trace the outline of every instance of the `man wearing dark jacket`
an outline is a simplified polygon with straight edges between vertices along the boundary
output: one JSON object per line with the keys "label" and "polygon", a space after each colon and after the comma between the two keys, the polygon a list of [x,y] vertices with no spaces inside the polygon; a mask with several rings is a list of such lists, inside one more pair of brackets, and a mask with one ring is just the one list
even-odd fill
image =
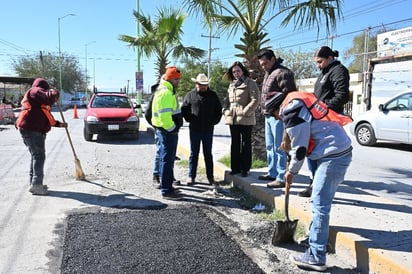
{"label": "man wearing dark jacket", "polygon": [[26,93],[22,101],[22,110],[16,122],[16,128],[18,128],[23,139],[24,144],[26,145],[31,155],[30,170],[30,186],[29,191],[34,195],[48,195],[47,186],[43,184],[45,155],[45,141],[47,132],[50,131],[51,127],[67,127],[67,124],[55,120],[50,112],[51,106],[59,99],[59,93],[57,90],[51,89],[48,83],[43,78],[38,78],[34,80],[31,88]]}
{"label": "man wearing dark jacket", "polygon": [[181,108],[183,116],[189,124],[190,134],[190,141],[191,151],[189,161],[189,177],[187,183],[189,185],[194,185],[197,173],[198,159],[201,142],[205,161],[206,173],[209,184],[215,184],[213,169],[212,142],[213,138],[214,125],[218,124],[222,115],[222,105],[216,93],[209,88],[209,78],[204,74],[198,74],[195,80],[193,77],[191,81],[195,82],[195,88],[186,95]]}
{"label": "man wearing dark jacket", "polygon": [[266,50],[258,55],[259,63],[266,73],[265,74],[262,85],[261,106],[262,115],[265,115],[265,138],[267,154],[268,169],[268,173],[259,176],[259,180],[267,180],[271,181],[266,186],[270,188],[282,188],[285,186],[284,179],[286,168],[287,157],[284,151],[282,151],[280,147],[284,130],[284,126],[282,121],[274,119],[274,117],[267,113],[265,105],[274,95],[280,92],[284,93],[285,95],[292,91],[296,91],[296,87],[293,72],[289,69],[281,65],[282,59],[277,59],[273,51],[271,50]]}

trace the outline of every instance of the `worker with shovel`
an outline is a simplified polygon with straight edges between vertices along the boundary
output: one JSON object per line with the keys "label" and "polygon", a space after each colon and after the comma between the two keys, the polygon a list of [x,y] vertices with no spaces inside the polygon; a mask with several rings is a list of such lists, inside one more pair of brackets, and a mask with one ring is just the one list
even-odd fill
{"label": "worker with shovel", "polygon": [[30,170],[30,186],[29,191],[34,195],[48,195],[47,186],[43,184],[45,155],[45,141],[47,132],[50,131],[51,127],[67,127],[67,123],[56,121],[50,112],[52,105],[59,99],[59,93],[57,90],[51,89],[47,81],[41,78],[38,78],[34,80],[31,88],[26,92],[22,101],[22,110],[16,122],[16,128],[18,128],[23,139],[24,144],[26,145],[31,155]]}
{"label": "worker with shovel", "polygon": [[307,102],[314,98],[312,93],[300,92],[292,92],[287,95],[280,93],[276,94],[266,104],[266,110],[276,118],[284,121],[286,131],[290,138],[291,147],[289,168],[285,175],[286,185],[290,185],[302,166],[306,157],[317,162],[317,167],[313,180],[312,203],[312,218],[309,230],[309,247],[304,254],[291,255],[291,260],[300,267],[318,271],[326,271],[326,250],[329,234],[329,218],[332,202],[338,186],[344,179],[345,174],[352,158],[352,150],[351,141],[343,128],[341,119],[346,120],[324,104],[318,109],[319,100],[315,101],[316,105]]}

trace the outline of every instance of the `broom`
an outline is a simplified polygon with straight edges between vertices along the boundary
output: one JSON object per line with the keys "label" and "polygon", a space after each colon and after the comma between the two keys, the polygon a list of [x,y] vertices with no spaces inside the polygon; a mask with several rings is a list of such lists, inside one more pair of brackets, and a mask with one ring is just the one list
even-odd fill
{"label": "broom", "polygon": [[[65,127],[66,132],[72,151],[74,156],[75,168],[75,178],[78,180],[83,180],[85,179],[85,175],[83,171],[81,166],[80,161],[77,156],[71,139],[69,132],[67,127]],[[56,101],[62,120],[62,122],[65,123],[65,121],[60,103],[59,104],[59,100]]]}

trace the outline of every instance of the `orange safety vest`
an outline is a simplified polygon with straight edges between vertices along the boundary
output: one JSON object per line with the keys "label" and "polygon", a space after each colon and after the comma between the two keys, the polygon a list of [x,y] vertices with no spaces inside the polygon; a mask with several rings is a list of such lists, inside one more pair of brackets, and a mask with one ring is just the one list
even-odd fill
{"label": "orange safety vest", "polygon": [[[282,103],[280,108],[285,107],[290,101],[295,100],[301,100],[309,110],[311,114],[313,119],[319,120],[336,122],[342,126],[349,124],[353,121],[351,117],[338,113],[331,109],[321,100],[317,98],[315,94],[310,92],[297,91],[288,93],[286,97]],[[314,139],[310,138],[306,155],[309,155],[312,151],[315,145]]]}
{"label": "orange safety vest", "polygon": [[[28,93],[29,93],[31,89],[29,89],[25,94],[23,98],[21,103],[22,105],[22,109],[17,119],[15,124],[17,128],[20,128],[22,122],[27,116],[32,108],[32,106],[29,101],[28,98]],[[42,104],[41,106],[41,110],[48,120],[51,126],[55,126],[57,122],[56,121],[52,115],[50,111],[51,111],[51,107],[50,105]]]}
{"label": "orange safety vest", "polygon": [[320,120],[336,122],[343,126],[348,124],[353,121],[351,117],[338,113],[331,109],[313,93],[309,92],[298,91],[296,92],[292,92],[288,93],[281,106],[281,108],[285,107],[291,100],[299,100],[303,101],[303,102],[310,112],[313,118],[313,119]]}

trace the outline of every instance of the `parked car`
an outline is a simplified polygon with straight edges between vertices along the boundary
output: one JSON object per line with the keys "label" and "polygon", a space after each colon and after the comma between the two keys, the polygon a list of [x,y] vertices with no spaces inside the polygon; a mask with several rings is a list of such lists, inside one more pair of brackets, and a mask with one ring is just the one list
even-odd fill
{"label": "parked car", "polygon": [[74,105],[75,105],[80,108],[82,107],[86,107],[87,104],[86,103],[84,99],[77,97],[72,97],[70,101],[70,107],[74,107]]}
{"label": "parked car", "polygon": [[94,134],[106,135],[125,134],[131,135],[132,139],[138,139],[139,135],[139,127],[140,123],[139,118],[134,109],[132,103],[126,94],[120,93],[106,93],[103,92],[99,93],[94,93],[88,104],[84,120],[84,139],[87,141],[91,141]]}
{"label": "parked car", "polygon": [[350,125],[350,132],[355,136],[358,143],[367,146],[373,146],[379,140],[391,141],[394,142],[408,144],[412,144],[412,89],[398,94],[383,104],[379,105],[379,111],[368,111],[357,116]]}
{"label": "parked car", "polygon": [[146,111],[147,106],[148,102],[144,99],[142,99],[140,100],[140,104],[138,104],[137,99],[131,99],[134,108],[141,109],[143,113]]}

